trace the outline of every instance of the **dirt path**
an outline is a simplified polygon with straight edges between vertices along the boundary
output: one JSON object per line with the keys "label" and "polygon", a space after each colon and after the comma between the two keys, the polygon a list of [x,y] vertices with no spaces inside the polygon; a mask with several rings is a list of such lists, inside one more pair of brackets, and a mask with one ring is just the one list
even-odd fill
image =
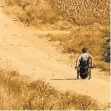
{"label": "dirt path", "polygon": [[[4,14],[1,8],[0,9],[0,67],[4,68],[8,68],[17,69],[20,73],[24,75],[29,76],[34,80],[38,79],[42,79],[47,81],[58,89],[63,90],[73,90],[79,93],[88,95],[102,103],[107,103],[109,102],[109,98],[110,82],[103,79],[98,78],[98,76],[93,76],[93,77],[90,81],[88,80],[76,80],[76,70],[72,66],[67,63],[69,61],[67,55],[61,54],[61,53],[53,44],[49,42],[44,38],[39,38],[49,33],[67,33],[69,32],[51,31],[40,31],[32,28],[28,28],[26,27],[22,24],[21,23],[12,21],[8,16]],[[94,75],[98,74],[102,75],[105,73],[98,70],[94,70],[93,73]]]}

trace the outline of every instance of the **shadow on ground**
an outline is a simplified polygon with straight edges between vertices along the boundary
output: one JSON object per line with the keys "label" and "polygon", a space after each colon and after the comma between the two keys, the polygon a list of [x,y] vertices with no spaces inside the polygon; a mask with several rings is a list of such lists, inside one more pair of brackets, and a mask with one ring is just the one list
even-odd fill
{"label": "shadow on ground", "polygon": [[52,80],[79,80],[76,78],[62,78],[64,79],[60,78],[58,79],[49,79]]}

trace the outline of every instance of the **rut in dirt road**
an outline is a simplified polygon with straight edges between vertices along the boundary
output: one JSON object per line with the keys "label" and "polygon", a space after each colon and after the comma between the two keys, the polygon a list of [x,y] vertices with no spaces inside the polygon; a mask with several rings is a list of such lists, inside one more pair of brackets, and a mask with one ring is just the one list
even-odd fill
{"label": "rut in dirt road", "polygon": [[[52,31],[43,31],[37,30],[33,28],[29,28],[25,26],[21,23],[12,21],[2,10],[0,7],[0,67],[3,68],[9,68],[16,69],[22,74],[31,77],[32,80],[43,79],[58,89],[63,90],[74,90],[75,92],[88,95],[95,99],[99,102],[103,103],[107,103],[109,102],[110,88],[110,82],[100,78],[96,76],[93,76],[91,80],[76,80],[76,70],[66,61],[69,61],[68,57],[60,52],[54,45],[53,47],[53,43],[48,42],[48,40],[44,38],[39,38],[45,36],[50,33],[60,33],[67,34],[70,32]],[[93,75],[97,74],[101,75],[106,72],[101,72],[98,70],[93,70]]]}

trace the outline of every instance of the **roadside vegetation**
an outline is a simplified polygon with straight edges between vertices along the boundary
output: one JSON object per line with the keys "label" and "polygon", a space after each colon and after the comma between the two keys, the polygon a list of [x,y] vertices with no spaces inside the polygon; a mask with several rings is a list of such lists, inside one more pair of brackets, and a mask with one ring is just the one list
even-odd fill
{"label": "roadside vegetation", "polygon": [[27,77],[19,76],[19,74],[17,71],[13,71],[9,70],[0,69],[0,106],[0,110],[61,110],[70,109],[75,110],[73,109],[84,110],[92,110],[103,109],[107,109],[109,108],[105,105],[100,105],[94,100],[90,97],[85,95],[81,95],[74,92],[68,91],[65,92],[56,90],[56,89],[44,81],[40,80],[34,81],[31,82],[29,78]]}

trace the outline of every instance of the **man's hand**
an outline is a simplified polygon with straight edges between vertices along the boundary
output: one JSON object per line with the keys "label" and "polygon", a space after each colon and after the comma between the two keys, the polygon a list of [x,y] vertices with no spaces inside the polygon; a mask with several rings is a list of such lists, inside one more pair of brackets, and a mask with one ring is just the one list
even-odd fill
{"label": "man's hand", "polygon": [[93,69],[94,68],[92,64],[91,68]]}
{"label": "man's hand", "polygon": [[75,69],[77,69],[77,66],[75,66]]}

